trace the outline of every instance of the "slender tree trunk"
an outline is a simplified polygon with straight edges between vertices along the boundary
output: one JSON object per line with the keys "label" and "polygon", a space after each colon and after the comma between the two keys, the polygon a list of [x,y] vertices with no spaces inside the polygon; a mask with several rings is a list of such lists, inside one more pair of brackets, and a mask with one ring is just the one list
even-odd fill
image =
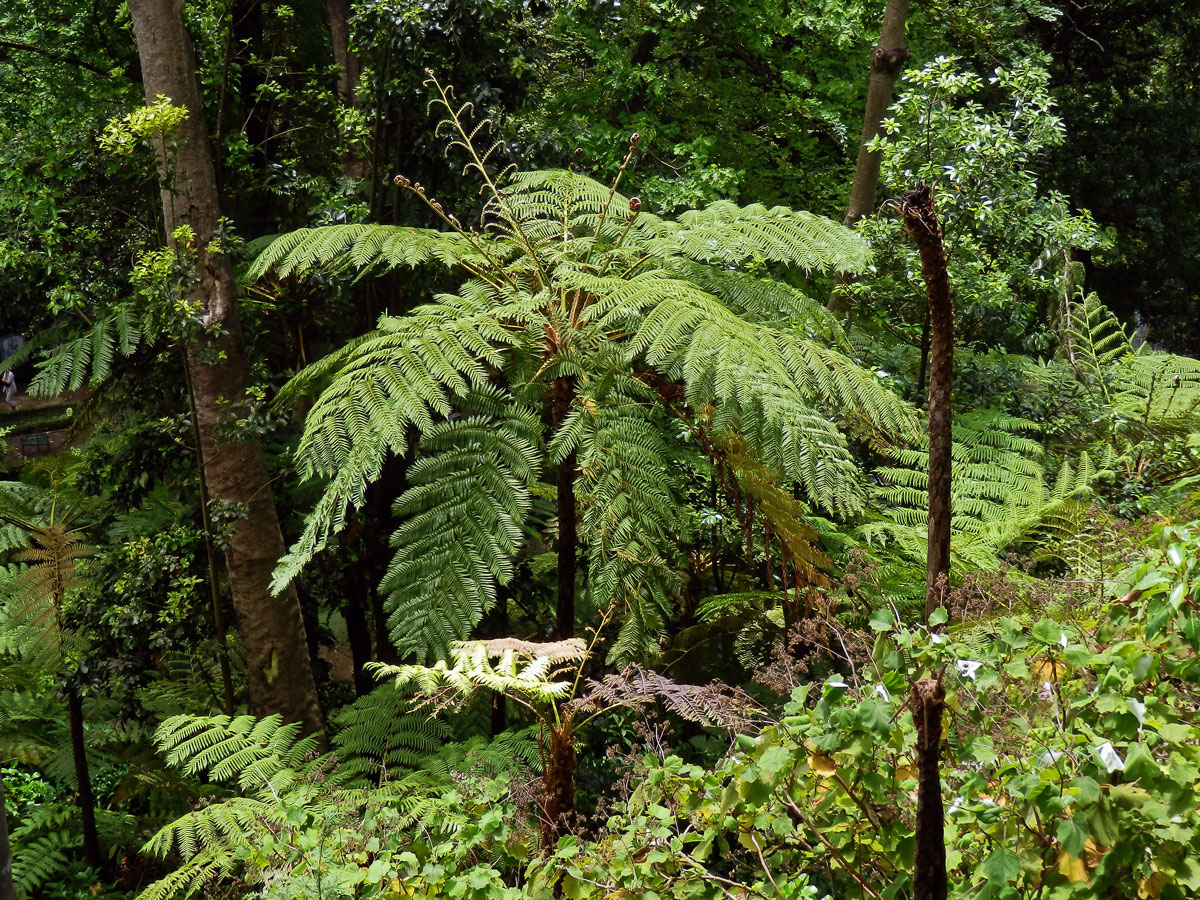
{"label": "slender tree trunk", "polygon": [[172,152],[159,157],[165,229],[172,247],[176,228],[190,226],[198,259],[193,298],[201,309],[206,329],[190,348],[189,363],[208,488],[213,499],[236,505],[244,515],[232,530],[226,561],[233,603],[246,652],[251,710],[258,714],[279,713],[315,732],[323,730],[323,719],[307,654],[305,630],[295,591],[289,587],[274,597],[269,590],[271,572],[285,550],[261,446],[251,437],[240,439],[229,436],[238,407],[245,397],[248,379],[232,264],[226,256],[207,251],[218,230],[221,208],[192,43],[183,23],[183,0],[128,0],[148,102],[163,94],[190,113],[175,136]]}
{"label": "slender tree trunk", "polygon": [[12,875],[12,859],[8,828],[3,777],[0,772],[0,900],[15,900],[15,892]]}
{"label": "slender tree trunk", "polygon": [[[576,456],[572,454],[556,466],[557,515],[558,526],[556,639],[563,640],[575,637],[575,605],[578,529],[575,491],[576,469]],[[556,430],[567,417],[574,394],[574,384],[567,378],[555,379],[552,389],[552,421]]]}
{"label": "slender tree trunk", "polygon": [[925,390],[928,370],[930,347],[930,319],[927,307],[923,325],[919,350],[920,354],[917,391],[921,392]]}
{"label": "slender tree trunk", "polygon": [[932,192],[928,186],[922,185],[889,202],[901,214],[906,232],[917,243],[922,262],[922,273],[926,286],[930,326],[929,437],[929,512],[925,617],[945,604],[950,565],[952,435],[951,400],[954,340],[953,336],[954,314],[941,228],[937,218]]}
{"label": "slender tree trunk", "polygon": [[82,702],[76,690],[72,688],[67,693],[69,728],[77,786],[77,802],[80,810],[85,858],[90,866],[99,870],[103,864],[103,857],[95,819],[95,802],[91,784],[84,740]]}
{"label": "slender tree trunk", "polygon": [[[881,122],[891,102],[894,83],[901,65],[910,57],[904,42],[908,0],[887,0],[879,43],[871,52],[869,67],[870,74],[863,126],[849,202],[844,220],[845,226],[850,227],[875,208],[880,166],[880,152],[868,149],[868,145],[878,135]],[[828,305],[832,311],[843,314],[849,311],[849,300],[842,292],[835,291]]]}
{"label": "slender tree trunk", "polygon": [[946,900],[948,889],[944,832],[944,819],[940,775],[940,750],[945,693],[940,674],[936,679],[923,679],[914,686],[910,704],[917,733],[918,804],[915,835],[914,900]]}
{"label": "slender tree trunk", "polygon": [[347,638],[351,651],[354,683],[356,696],[362,696],[370,692],[374,685],[372,679],[365,669],[365,664],[372,660],[371,637],[366,615],[366,606],[369,601],[367,586],[360,578],[355,590],[348,594],[347,601],[342,609],[347,628]]}
{"label": "slender tree trunk", "polygon": [[574,735],[569,726],[558,728],[546,727],[547,740],[543,748],[544,764],[540,841],[542,852],[552,851],[560,837],[569,832],[574,826],[576,815],[576,789],[575,780],[576,750],[574,744]]}
{"label": "slender tree trunk", "polygon": [[[326,0],[325,9],[331,36],[334,60],[339,69],[337,85],[338,100],[342,106],[352,108],[358,106],[357,89],[361,74],[361,64],[357,55],[350,48],[351,29],[349,20],[352,12],[350,0]],[[367,160],[360,153],[346,152],[342,155],[341,165],[343,174],[358,178],[366,177],[368,170]]]}

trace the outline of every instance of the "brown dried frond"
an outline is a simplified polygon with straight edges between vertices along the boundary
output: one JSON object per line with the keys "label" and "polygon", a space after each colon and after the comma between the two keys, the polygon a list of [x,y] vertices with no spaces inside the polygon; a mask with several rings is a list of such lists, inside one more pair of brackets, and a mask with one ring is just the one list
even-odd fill
{"label": "brown dried frond", "polygon": [[489,658],[498,658],[509,652],[514,653],[517,657],[531,659],[545,659],[553,664],[583,661],[587,654],[587,646],[585,641],[579,638],[543,643],[526,641],[514,638],[500,638],[491,640],[467,642],[464,646],[483,646]]}
{"label": "brown dried frond", "polygon": [[748,730],[764,712],[749,696],[739,689],[717,682],[702,686],[678,683],[667,677],[632,663],[619,673],[609,674],[602,681],[589,680],[586,693],[571,704],[575,711],[594,711],[619,707],[638,708],[660,701],[666,708],[685,719],[706,726],[736,731]]}

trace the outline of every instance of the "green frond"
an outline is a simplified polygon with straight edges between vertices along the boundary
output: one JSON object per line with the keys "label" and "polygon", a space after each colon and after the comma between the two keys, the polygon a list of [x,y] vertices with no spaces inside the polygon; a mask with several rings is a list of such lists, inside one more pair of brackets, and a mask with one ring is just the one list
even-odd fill
{"label": "green frond", "polygon": [[116,354],[131,356],[142,342],[145,326],[135,321],[137,315],[131,306],[119,306],[112,315],[95,321],[89,332],[57,346],[49,357],[38,364],[38,371],[29,387],[29,393],[38,396],[55,396],[69,390],[77,390],[85,384],[96,386],[110,375]]}
{"label": "green frond", "polygon": [[474,415],[434,425],[426,430],[420,445],[421,455],[407,473],[410,486],[396,502],[395,510],[402,523],[392,537],[395,554],[380,589],[388,595],[389,627],[400,650],[426,658],[442,656],[453,641],[463,639],[495,602],[497,585],[507,584],[513,573],[513,560],[525,541],[523,526],[532,501],[531,485],[540,478],[540,418],[536,411],[505,403],[505,396],[493,390],[474,394],[468,404],[488,407],[490,415]]}
{"label": "green frond", "polygon": [[586,654],[586,646],[580,638],[543,645],[511,641],[491,642],[475,641],[455,643],[449,650],[449,660],[441,660],[432,666],[370,664],[377,677],[392,679],[397,687],[411,687],[427,695],[448,691],[460,702],[479,690],[490,690],[537,703],[549,703],[568,697],[572,688],[571,681],[558,679],[567,667],[580,663]]}
{"label": "green frond", "polygon": [[429,431],[436,416],[448,416],[452,410],[452,399],[489,386],[486,364],[499,362],[500,348],[513,340],[491,313],[466,299],[444,297],[439,305],[426,307],[402,319],[384,319],[378,335],[360,343],[346,356],[309,413],[296,455],[302,475],[330,478],[321,500],[307,519],[304,533],[279,565],[272,584],[278,591],[344,526],[347,507],[363,505],[366,485],[377,478],[388,452],[402,455],[407,450],[410,426]]}
{"label": "green frond", "polygon": [[335,718],[334,750],[340,762],[340,771],[346,775],[366,777],[377,783],[396,770],[416,769],[443,747],[449,737],[449,730],[444,724],[425,714],[413,711],[416,703],[410,693],[390,685],[382,685],[341,710]]}
{"label": "green frond", "polygon": [[273,794],[278,786],[277,776],[285,771],[315,765],[307,760],[319,746],[316,735],[302,736],[300,723],[283,723],[282,716],[274,715],[260,719],[247,715],[232,717],[221,715],[206,717],[179,715],[165,720],[155,732],[155,741],[165,753],[168,764],[181,767],[188,775],[204,774],[216,781],[236,781],[241,789],[269,790]]}
{"label": "green frond", "polygon": [[699,262],[733,265],[765,261],[797,266],[807,271],[851,273],[861,271],[869,262],[869,251],[864,240],[854,232],[826,218],[782,207],[768,208],[758,203],[743,207],[722,199],[704,209],[685,212],[675,222],[644,215],[637,219],[634,230],[639,244],[662,258],[682,257]]}
{"label": "green frond", "polygon": [[1067,302],[1060,327],[1060,347],[1064,356],[1079,375],[1102,379],[1108,367],[1116,360],[1134,351],[1132,343],[1114,314],[1092,293],[1075,302]]}
{"label": "green frond", "polygon": [[415,267],[433,261],[451,268],[464,265],[475,267],[489,267],[492,260],[482,252],[484,240],[493,259],[501,259],[511,254],[512,248],[492,237],[476,239],[460,233],[392,225],[352,224],[300,229],[276,238],[259,254],[248,274],[254,280],[273,270],[280,278],[321,268],[352,267],[356,269]]}

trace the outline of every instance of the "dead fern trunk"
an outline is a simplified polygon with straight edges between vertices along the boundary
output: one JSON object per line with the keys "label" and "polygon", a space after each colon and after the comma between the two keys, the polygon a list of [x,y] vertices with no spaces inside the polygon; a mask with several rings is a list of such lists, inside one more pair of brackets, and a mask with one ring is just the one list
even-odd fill
{"label": "dead fern trunk", "polygon": [[917,735],[918,803],[915,837],[914,900],[946,900],[948,890],[943,809],[940,776],[940,752],[945,693],[940,673],[936,678],[923,679],[914,686],[910,704]]}
{"label": "dead fern trunk", "polygon": [[906,232],[918,246],[926,288],[930,329],[929,422],[928,534],[925,615],[927,620],[934,610],[945,605],[950,566],[952,431],[952,405],[951,400],[954,341],[954,313],[942,233],[930,187],[922,184],[888,203],[901,214]]}
{"label": "dead fern trunk", "polygon": [[3,776],[0,772],[0,900],[15,900],[15,893],[12,876],[12,857],[8,830]]}

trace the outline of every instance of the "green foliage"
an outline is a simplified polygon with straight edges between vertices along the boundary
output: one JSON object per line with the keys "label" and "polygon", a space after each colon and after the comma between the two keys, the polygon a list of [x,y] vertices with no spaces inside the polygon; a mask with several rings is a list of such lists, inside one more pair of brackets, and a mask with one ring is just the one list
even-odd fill
{"label": "green foliage", "polygon": [[[737,895],[799,872],[820,878],[838,897],[898,897],[911,887],[915,731],[903,701],[912,682],[931,673],[946,672],[948,721],[942,772],[951,896],[1027,897],[1188,896],[1200,879],[1194,861],[1200,830],[1193,794],[1199,785],[1193,707],[1198,629],[1187,597],[1198,546],[1190,529],[1166,529],[1164,549],[1132,576],[1141,587],[1118,603],[1071,609],[1071,621],[998,619],[968,632],[941,633],[898,626],[888,611],[871,619],[878,636],[868,669],[797,689],[781,721],[754,737],[739,738],[737,749],[712,772],[671,759],[649,771],[625,811],[609,822],[610,835],[593,843],[565,841],[534,877],[552,881],[562,871],[564,895],[596,898],[637,886],[667,896],[700,896],[715,877]],[[646,859],[630,847],[658,847],[657,855]]]}

